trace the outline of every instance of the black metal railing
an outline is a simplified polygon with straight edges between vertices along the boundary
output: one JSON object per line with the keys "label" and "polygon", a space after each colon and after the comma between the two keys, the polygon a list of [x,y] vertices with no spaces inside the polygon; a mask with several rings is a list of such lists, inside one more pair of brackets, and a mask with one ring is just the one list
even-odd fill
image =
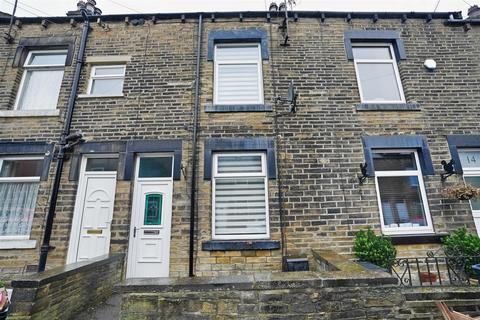
{"label": "black metal railing", "polygon": [[480,280],[472,269],[472,265],[480,263],[480,256],[471,257],[457,256],[449,256],[435,257],[432,253],[425,257],[403,258],[396,259],[391,269],[391,273],[399,279],[400,285],[407,286],[463,286],[480,285]]}

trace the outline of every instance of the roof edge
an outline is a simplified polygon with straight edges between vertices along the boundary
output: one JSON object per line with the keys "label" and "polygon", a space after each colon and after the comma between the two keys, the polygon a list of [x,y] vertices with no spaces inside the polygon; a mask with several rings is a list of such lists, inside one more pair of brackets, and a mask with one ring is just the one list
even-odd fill
{"label": "roof edge", "polygon": [[[348,14],[353,19],[370,19],[374,17],[381,19],[401,19],[406,17],[408,19],[450,19],[452,14],[455,19],[462,19],[462,15],[460,11],[450,12],[367,12],[351,12],[329,11],[291,11],[292,18],[295,14],[300,18],[347,18]],[[241,14],[243,18],[266,18],[268,13],[273,17],[280,16],[280,12],[258,11],[237,11],[233,12],[204,12],[172,13],[140,13],[105,15],[92,17],[93,19],[100,18],[104,21],[123,21],[127,16],[131,19],[151,19],[154,15],[157,20],[181,19],[183,17],[186,19],[195,19],[201,14],[205,16],[215,16],[215,18],[236,18]],[[40,22],[45,19],[55,22],[68,22],[72,19],[79,20],[83,18],[80,16],[48,16],[44,17],[15,17],[25,23],[32,22]],[[10,18],[1,17],[0,23],[10,22]]]}

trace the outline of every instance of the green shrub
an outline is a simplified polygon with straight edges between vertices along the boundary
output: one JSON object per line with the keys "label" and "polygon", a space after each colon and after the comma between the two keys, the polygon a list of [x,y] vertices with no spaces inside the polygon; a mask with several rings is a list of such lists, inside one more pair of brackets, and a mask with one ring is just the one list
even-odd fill
{"label": "green shrub", "polygon": [[446,255],[452,259],[459,259],[459,257],[465,258],[466,265],[465,265],[467,273],[473,275],[471,267],[473,264],[480,263],[480,239],[477,235],[469,233],[465,227],[463,227],[456,230],[442,240],[444,250]]}
{"label": "green shrub", "polygon": [[6,283],[1,280],[0,281],[0,288],[7,286],[4,284]]}
{"label": "green shrub", "polygon": [[366,261],[386,269],[390,269],[394,262],[397,253],[395,248],[389,239],[383,236],[377,236],[371,229],[365,230],[360,230],[356,235],[354,246],[356,256],[362,261]]}

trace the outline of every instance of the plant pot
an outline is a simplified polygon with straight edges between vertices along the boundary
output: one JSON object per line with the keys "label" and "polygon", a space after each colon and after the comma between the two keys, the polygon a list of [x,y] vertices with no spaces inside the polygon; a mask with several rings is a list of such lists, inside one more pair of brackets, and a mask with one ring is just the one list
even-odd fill
{"label": "plant pot", "polygon": [[10,303],[7,303],[6,308],[2,311],[0,311],[0,320],[4,320],[8,318],[7,317],[9,312]]}
{"label": "plant pot", "polygon": [[477,279],[480,283],[480,264],[476,264],[472,266],[472,269],[475,273],[477,278],[476,281]]}
{"label": "plant pot", "polygon": [[419,272],[420,282],[425,283],[436,282],[438,278],[439,277],[435,274],[427,272]]}
{"label": "plant pot", "polygon": [[470,196],[465,195],[461,196],[460,196],[456,199],[461,200],[470,200],[474,198],[474,196]]}

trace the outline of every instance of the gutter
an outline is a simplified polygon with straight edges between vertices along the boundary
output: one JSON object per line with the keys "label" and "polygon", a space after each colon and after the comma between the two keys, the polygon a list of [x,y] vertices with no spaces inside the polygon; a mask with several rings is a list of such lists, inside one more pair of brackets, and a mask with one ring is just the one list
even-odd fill
{"label": "gutter", "polygon": [[203,18],[202,14],[199,14],[198,19],[198,27],[197,50],[196,62],[195,83],[195,96],[193,120],[193,125],[192,158],[192,163],[190,205],[190,221],[189,244],[189,276],[191,277],[195,276],[194,271],[194,247],[195,225],[196,197],[196,189],[197,145],[198,125],[200,82],[201,45],[202,43],[202,28]]}
{"label": "gutter", "polygon": [[[449,19],[451,15],[457,19],[462,19],[461,12],[377,12],[373,11],[369,12],[351,12],[329,11],[289,11],[292,17],[296,16],[299,18],[345,18],[348,16],[353,19],[372,19],[374,16],[379,19]],[[216,19],[221,18],[239,18],[240,14],[244,18],[267,18],[267,16],[277,17],[281,12],[257,11],[238,11],[234,12],[211,12],[167,13],[156,13],[126,14],[108,15],[96,16],[102,21],[106,22],[111,21],[111,22],[118,21],[124,22],[127,16],[130,20],[143,18],[148,19],[155,17],[156,20],[162,20],[195,19],[200,15],[209,17],[213,15]],[[20,20],[24,23],[39,23],[46,18],[50,21],[57,23],[68,23],[72,20],[80,20],[82,16],[58,16],[56,17],[18,17],[15,19]],[[0,24],[5,23],[9,23],[11,17],[1,17]]]}
{"label": "gutter", "polygon": [[[80,136],[74,137],[70,137],[71,124],[76,100],[81,72],[83,65],[86,46],[90,25],[88,17],[85,17],[78,55],[70,94],[67,106],[67,111],[65,119],[64,128],[59,141],[59,148],[57,156],[57,164],[48,211],[46,219],[46,224],[39,259],[38,272],[43,272],[45,269],[49,250],[54,248],[50,246],[50,242],[58,197],[61,179],[66,153],[72,146],[80,141]],[[77,140],[77,142],[72,141]]]}
{"label": "gutter", "polygon": [[448,25],[454,25],[461,26],[469,24],[472,25],[480,25],[480,19],[456,19],[451,17],[451,18],[448,19],[445,24]]}

